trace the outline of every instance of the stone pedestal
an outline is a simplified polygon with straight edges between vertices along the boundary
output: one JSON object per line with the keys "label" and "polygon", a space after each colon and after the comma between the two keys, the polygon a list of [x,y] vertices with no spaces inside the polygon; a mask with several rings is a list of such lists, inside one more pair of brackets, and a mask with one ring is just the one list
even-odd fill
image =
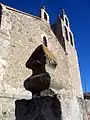
{"label": "stone pedestal", "polygon": [[15,104],[16,106],[15,112],[16,118],[16,120],[61,120],[61,106],[60,102],[56,96],[56,95],[49,96],[42,93],[42,95],[31,99],[32,100],[27,100],[21,99],[23,100],[16,100]]}

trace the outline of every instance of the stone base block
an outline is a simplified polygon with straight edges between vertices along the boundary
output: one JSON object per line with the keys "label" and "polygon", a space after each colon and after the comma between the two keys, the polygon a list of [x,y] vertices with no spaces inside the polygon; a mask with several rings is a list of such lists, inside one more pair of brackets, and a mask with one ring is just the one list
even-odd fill
{"label": "stone base block", "polygon": [[15,110],[16,120],[61,120],[61,113],[62,115],[61,110],[61,106],[60,102],[56,96],[38,96],[40,97],[33,98],[30,100],[23,100],[25,99],[20,100],[16,100],[15,104],[16,108]]}

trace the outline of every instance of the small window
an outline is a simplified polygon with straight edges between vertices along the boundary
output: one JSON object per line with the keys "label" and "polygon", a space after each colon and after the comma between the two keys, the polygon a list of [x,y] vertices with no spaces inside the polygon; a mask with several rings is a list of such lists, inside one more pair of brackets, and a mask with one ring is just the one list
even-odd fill
{"label": "small window", "polygon": [[44,18],[47,22],[47,15],[44,11]]}
{"label": "small window", "polygon": [[72,35],[69,31],[70,39],[71,44],[73,47],[73,42]]}
{"label": "small window", "polygon": [[43,38],[43,43],[47,48],[47,40],[45,36]]}
{"label": "small window", "polygon": [[65,20],[67,27],[68,25],[68,21],[66,17]]}
{"label": "small window", "polygon": [[68,36],[68,32],[66,26],[65,29],[65,35],[67,40],[69,41]]}
{"label": "small window", "polygon": [[0,3],[0,24],[1,26],[2,14],[2,7]]}

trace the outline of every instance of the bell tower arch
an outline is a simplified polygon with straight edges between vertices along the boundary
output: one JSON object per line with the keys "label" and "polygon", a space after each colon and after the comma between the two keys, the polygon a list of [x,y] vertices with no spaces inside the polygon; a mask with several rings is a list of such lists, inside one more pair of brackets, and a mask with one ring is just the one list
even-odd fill
{"label": "bell tower arch", "polygon": [[43,6],[40,11],[40,17],[41,19],[47,21],[45,22],[49,23],[49,16],[47,12],[45,7]]}

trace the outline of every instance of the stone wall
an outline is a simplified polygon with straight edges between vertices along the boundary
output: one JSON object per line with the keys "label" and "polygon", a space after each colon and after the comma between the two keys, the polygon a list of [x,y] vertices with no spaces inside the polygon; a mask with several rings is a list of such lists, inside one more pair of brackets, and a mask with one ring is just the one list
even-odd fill
{"label": "stone wall", "polygon": [[67,41],[66,42],[66,46],[67,56],[69,71],[70,75],[72,84],[73,94],[74,96],[83,97],[82,87],[80,74],[78,61],[77,54],[76,50],[74,46],[70,46],[72,45]]}
{"label": "stone wall", "polygon": [[[57,93],[61,102],[62,112],[62,119],[65,120],[72,120],[73,118],[72,111],[75,100],[73,99],[73,95],[72,80],[70,74],[67,58],[67,57],[58,40],[52,31],[50,25],[46,21],[34,16],[30,15],[20,12],[8,7],[3,6],[2,23],[1,22],[0,35],[0,72],[1,70],[0,77],[0,100],[2,104],[2,106],[0,109],[0,120],[4,119],[11,120],[15,120],[15,102],[16,100],[25,99],[31,99],[31,93],[25,90],[23,84],[25,80],[26,79],[31,75],[32,71],[27,69],[25,66],[25,64],[28,59],[36,48],[37,46],[43,43],[43,37],[46,36],[48,45],[48,49],[53,53],[55,57],[57,62],[57,66],[56,69],[51,69],[53,68],[47,65],[46,64],[46,69],[49,73],[51,77],[51,83],[50,88],[55,91],[56,95]],[[81,119],[76,119],[79,120],[83,120]],[[78,106],[77,109],[79,108]]]}
{"label": "stone wall", "polygon": [[84,119],[87,120],[85,119],[90,120],[90,98],[89,100],[85,99],[84,104]]}
{"label": "stone wall", "polygon": [[[52,82],[51,86],[54,87],[55,87],[56,90],[59,90],[63,88],[68,88],[70,85],[69,81],[70,81],[68,68],[67,61],[65,54],[57,39],[53,33],[48,23],[43,22],[40,18],[36,17],[28,16],[12,10],[7,9],[5,14],[4,12],[4,14],[10,23],[9,35],[10,36],[7,41],[8,43],[6,49],[7,53],[6,60],[7,63],[6,70],[4,77],[4,82],[6,89],[6,90],[13,89],[13,90],[24,89],[23,87],[23,83],[26,78],[31,75],[31,70],[29,70],[25,67],[25,63],[36,48],[39,45],[43,43],[43,36],[45,36],[47,37],[48,45],[49,50],[54,53],[55,56],[58,64],[56,69],[52,71],[52,68],[48,68],[50,67],[46,66],[48,73],[49,71],[52,77]],[[7,24],[7,21],[5,21],[6,23],[4,24]],[[15,93],[16,94],[20,91],[16,92]],[[54,75],[53,73],[54,71]],[[14,90],[13,93],[14,94]],[[3,28],[2,29],[3,31]],[[5,37],[5,34],[4,35]]]}

